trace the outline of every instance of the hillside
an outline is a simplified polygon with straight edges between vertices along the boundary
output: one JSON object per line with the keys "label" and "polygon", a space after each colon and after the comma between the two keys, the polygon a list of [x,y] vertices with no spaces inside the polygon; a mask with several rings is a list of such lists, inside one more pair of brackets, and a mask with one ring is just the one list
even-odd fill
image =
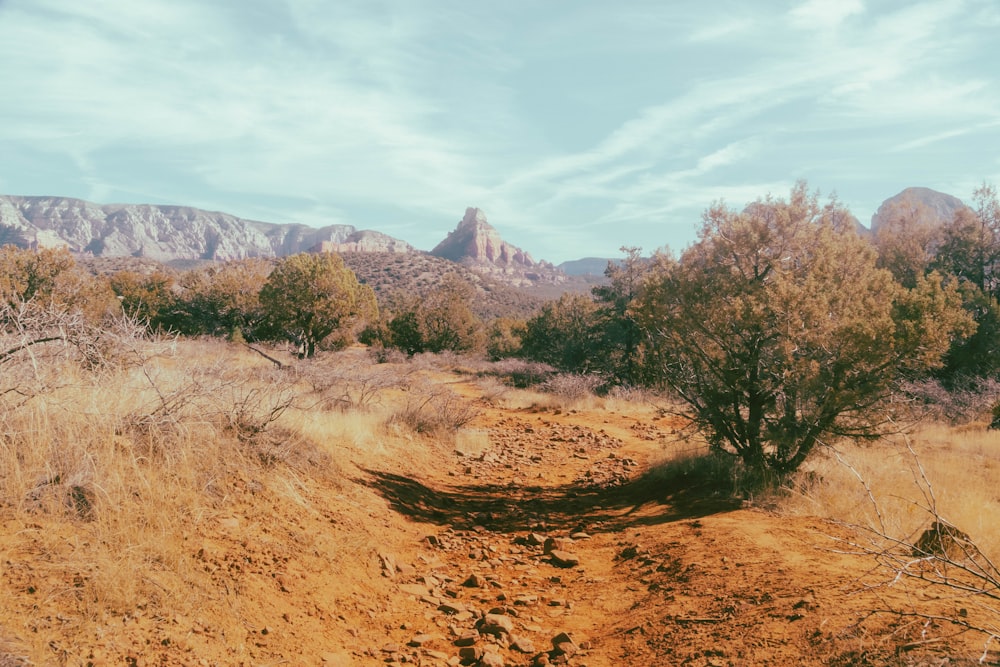
{"label": "hillside", "polygon": [[422,296],[441,284],[447,274],[456,274],[474,287],[477,297],[468,304],[471,310],[482,319],[487,320],[502,316],[527,319],[541,306],[542,300],[536,296],[498,280],[491,275],[484,275],[464,265],[421,252],[406,253],[348,252],[341,254],[345,262],[355,273],[359,281],[373,287],[381,304],[403,303],[409,298]]}
{"label": "hillside", "polygon": [[[898,586],[872,587],[890,576],[850,543],[864,543],[857,529],[822,517],[816,478],[840,496],[850,496],[851,483],[839,482],[833,466],[803,477],[797,492],[812,512],[734,504],[688,461],[700,444],[684,437],[684,422],[642,401],[583,399],[505,388],[473,367],[425,359],[373,366],[359,347],[278,372],[260,356],[219,342],[199,341],[145,349],[141,365],[62,387],[10,412],[0,465],[0,665],[418,665],[694,665],[972,665],[983,651],[981,637],[873,609],[913,610],[980,621],[979,610],[967,602]],[[954,444],[942,450],[953,464],[970,459],[959,474],[964,490],[985,482],[997,456]],[[406,425],[420,404],[438,419],[435,432],[420,434]],[[915,443],[935,471],[932,443]],[[43,414],[61,417],[41,428]],[[923,519],[903,518],[905,531]],[[1000,659],[993,646],[986,663]]]}

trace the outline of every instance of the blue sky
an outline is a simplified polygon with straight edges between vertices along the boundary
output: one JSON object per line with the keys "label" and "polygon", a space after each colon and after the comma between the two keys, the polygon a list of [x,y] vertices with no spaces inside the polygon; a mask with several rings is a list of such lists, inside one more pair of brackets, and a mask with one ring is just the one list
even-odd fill
{"label": "blue sky", "polygon": [[928,186],[965,199],[982,180],[1000,184],[1000,3],[995,0],[715,0],[711,2],[522,0],[495,2],[428,0],[0,0],[0,194],[74,196],[102,203],[169,203],[195,206],[273,222],[342,223],[380,230],[428,250],[456,226],[467,206],[480,206],[507,241],[554,262],[586,256],[616,256],[620,245],[681,249],[694,239],[702,211],[719,198],[736,207],[765,194],[783,195],[801,177],[825,196],[833,191],[866,224],[881,201],[908,186]]}

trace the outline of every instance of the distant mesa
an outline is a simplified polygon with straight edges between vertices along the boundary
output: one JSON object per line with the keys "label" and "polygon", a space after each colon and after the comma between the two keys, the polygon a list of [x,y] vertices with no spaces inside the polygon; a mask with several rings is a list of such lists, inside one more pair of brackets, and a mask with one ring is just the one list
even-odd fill
{"label": "distant mesa", "polygon": [[923,187],[910,187],[884,201],[871,219],[871,230],[873,234],[895,217],[903,213],[916,216],[916,223],[921,226],[940,227],[953,219],[956,212],[967,207],[961,200],[954,196]]}
{"label": "distant mesa", "polygon": [[557,265],[558,269],[571,276],[600,276],[605,274],[609,263],[620,263],[621,259],[590,257],[567,261]]}
{"label": "distant mesa", "polygon": [[319,247],[330,251],[415,252],[411,244],[375,231],[360,231],[350,225],[332,225],[317,229],[299,224],[280,224],[248,220],[228,214],[189,207],[161,205],[100,205],[73,198],[0,196],[0,242],[24,247],[65,247],[74,252],[90,254],[96,257],[142,257],[164,262],[187,260],[236,260],[254,257],[270,257],[290,255]]}

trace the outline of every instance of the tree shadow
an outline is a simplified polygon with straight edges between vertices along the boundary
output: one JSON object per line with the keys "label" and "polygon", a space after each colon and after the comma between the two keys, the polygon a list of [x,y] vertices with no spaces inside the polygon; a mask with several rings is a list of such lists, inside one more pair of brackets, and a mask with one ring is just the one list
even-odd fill
{"label": "tree shadow", "polygon": [[417,479],[389,472],[366,469],[359,482],[373,489],[388,501],[392,509],[414,520],[461,529],[482,526],[495,532],[508,533],[538,529],[555,530],[585,530],[592,533],[616,532],[629,527],[656,525],[731,511],[740,507],[741,502],[720,491],[718,480],[704,473],[665,466],[653,469],[623,484],[608,486],[565,485],[552,487],[503,485],[453,485],[434,488]]}

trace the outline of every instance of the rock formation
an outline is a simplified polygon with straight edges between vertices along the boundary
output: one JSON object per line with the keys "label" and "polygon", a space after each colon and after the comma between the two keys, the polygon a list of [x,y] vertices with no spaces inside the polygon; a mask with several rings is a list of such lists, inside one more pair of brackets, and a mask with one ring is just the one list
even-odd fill
{"label": "rock formation", "polygon": [[907,215],[916,215],[916,223],[920,226],[939,227],[953,219],[956,211],[967,207],[961,200],[953,196],[923,187],[911,187],[884,201],[871,219],[871,233],[877,233],[880,227],[886,224],[894,217],[903,213]]}
{"label": "rock formation", "polygon": [[224,213],[207,211],[189,207],[157,205],[100,205],[72,198],[0,196],[0,244],[12,244],[24,247],[68,247],[71,251],[102,256],[125,256],[146,257],[160,261],[208,259],[233,260],[254,257],[282,256],[309,250],[324,242],[337,251],[410,252],[414,250],[409,244],[378,232],[360,231],[349,225],[333,225],[318,229],[296,224],[278,224],[248,220]]}
{"label": "rock formation", "polygon": [[496,229],[489,224],[485,214],[481,209],[469,207],[456,228],[431,251],[432,255],[467,265],[487,274],[494,275],[514,284],[535,284],[539,282],[562,282],[566,277],[549,262],[537,262],[525,251],[504,241]]}

